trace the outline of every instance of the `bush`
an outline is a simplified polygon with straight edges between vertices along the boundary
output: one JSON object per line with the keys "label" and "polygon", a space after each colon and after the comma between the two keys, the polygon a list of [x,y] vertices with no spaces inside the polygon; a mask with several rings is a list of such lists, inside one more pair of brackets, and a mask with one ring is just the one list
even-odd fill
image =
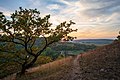
{"label": "bush", "polygon": [[38,65],[46,64],[47,63],[52,62],[52,61],[51,57],[47,56],[39,56],[36,62],[35,61],[35,66]]}
{"label": "bush", "polygon": [[19,71],[21,67],[18,66],[20,65],[14,62],[9,62],[7,63],[4,64],[4,63],[0,65],[0,78],[2,78],[14,73],[18,72]]}

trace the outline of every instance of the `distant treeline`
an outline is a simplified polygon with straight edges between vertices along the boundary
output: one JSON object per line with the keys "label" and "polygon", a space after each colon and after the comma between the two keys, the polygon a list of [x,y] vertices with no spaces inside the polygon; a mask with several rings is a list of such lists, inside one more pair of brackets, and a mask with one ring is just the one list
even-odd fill
{"label": "distant treeline", "polygon": [[97,46],[93,45],[89,45],[76,43],[66,42],[60,42],[53,44],[49,47],[43,52],[43,55],[48,56],[49,56],[54,60],[58,58],[58,57],[62,55],[64,57],[69,55],[66,54],[70,54],[70,53],[74,55],[75,54],[80,54],[81,52],[85,52],[89,50],[95,49]]}

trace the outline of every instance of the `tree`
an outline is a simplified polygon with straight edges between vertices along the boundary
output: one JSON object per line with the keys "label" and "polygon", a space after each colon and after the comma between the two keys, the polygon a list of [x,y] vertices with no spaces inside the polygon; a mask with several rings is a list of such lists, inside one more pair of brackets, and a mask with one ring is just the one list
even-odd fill
{"label": "tree", "polygon": [[118,37],[117,35],[117,40],[120,41],[120,31]]}
{"label": "tree", "polygon": [[[74,29],[70,28],[72,24],[76,24],[70,20],[70,21],[68,24],[66,21],[60,24],[53,28],[52,23],[49,22],[50,15],[46,15],[45,17],[41,18],[40,16],[40,12],[36,9],[24,9],[20,7],[20,10],[17,11],[17,10],[11,15],[11,19],[7,19],[3,14],[4,13],[0,12],[0,41],[2,45],[0,48],[0,50],[1,52],[10,53],[16,56],[17,58],[13,61],[17,61],[20,65],[21,63],[21,70],[20,74],[24,74],[26,70],[27,69],[33,66],[37,59],[46,48],[53,43],[57,42],[61,40],[73,40],[75,37],[68,36],[68,34],[72,32],[77,31],[77,29]],[[4,47],[3,45],[4,43]]]}

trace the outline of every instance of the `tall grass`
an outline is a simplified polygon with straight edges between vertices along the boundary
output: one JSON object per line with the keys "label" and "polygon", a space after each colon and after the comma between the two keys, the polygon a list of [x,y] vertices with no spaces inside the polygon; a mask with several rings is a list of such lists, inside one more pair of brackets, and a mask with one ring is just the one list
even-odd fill
{"label": "tall grass", "polygon": [[[28,69],[25,75],[21,77],[16,77],[17,80],[30,80],[35,78],[39,78],[46,77],[59,71],[62,70],[62,69],[67,67],[71,62],[73,58],[73,57],[70,56],[70,57],[65,58],[51,62],[37,67],[35,67]],[[14,76],[12,75],[3,79],[4,80],[16,79],[15,78],[15,73]]]}

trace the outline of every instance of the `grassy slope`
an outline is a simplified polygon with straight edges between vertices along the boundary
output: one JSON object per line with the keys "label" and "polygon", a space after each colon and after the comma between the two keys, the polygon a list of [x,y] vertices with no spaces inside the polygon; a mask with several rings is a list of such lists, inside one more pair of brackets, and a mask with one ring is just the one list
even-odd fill
{"label": "grassy slope", "polygon": [[[28,71],[25,76],[20,77],[22,78],[17,77],[17,80],[44,80],[44,78],[46,78],[51,75],[55,75],[62,72],[70,67],[70,63],[73,61],[73,57],[66,57],[68,58],[59,59],[61,60],[56,60],[56,61],[45,64],[44,65],[35,67],[28,70],[26,71]],[[53,79],[49,79],[48,77],[48,80],[55,80]]]}
{"label": "grassy slope", "polygon": [[81,73],[82,77],[80,77],[84,80],[120,80],[120,42],[115,42],[115,43],[105,46],[89,52],[83,55],[82,60],[80,57],[79,61],[81,69]]}
{"label": "grassy slope", "polygon": [[[99,48],[85,53],[81,55],[77,55],[80,57],[76,57],[79,59],[77,59],[74,57],[69,61],[65,60],[67,61],[64,62],[68,64],[65,66],[63,64],[63,66],[56,62],[56,64],[53,63],[54,67],[52,66],[51,65],[51,69],[45,69],[45,72],[44,70],[28,74],[25,76],[20,78],[19,80],[50,80],[120,80],[120,42],[115,42],[115,43],[105,46]],[[74,61],[77,60],[77,62],[75,64]],[[76,70],[77,70],[77,72],[73,72]],[[78,64],[77,65],[77,66],[74,65]],[[77,68],[79,69],[76,69]]]}
{"label": "grassy slope", "polygon": [[[79,63],[79,70],[78,72],[80,73],[74,73],[78,75],[78,77],[73,79],[74,80],[120,80],[120,42],[117,42],[103,47],[101,47],[95,50],[90,51],[85,53],[78,59]],[[69,68],[63,69],[63,71],[56,73],[42,79],[43,80],[72,80],[71,74],[73,75],[75,74],[72,74],[72,69],[75,68],[75,67],[71,65]]]}

